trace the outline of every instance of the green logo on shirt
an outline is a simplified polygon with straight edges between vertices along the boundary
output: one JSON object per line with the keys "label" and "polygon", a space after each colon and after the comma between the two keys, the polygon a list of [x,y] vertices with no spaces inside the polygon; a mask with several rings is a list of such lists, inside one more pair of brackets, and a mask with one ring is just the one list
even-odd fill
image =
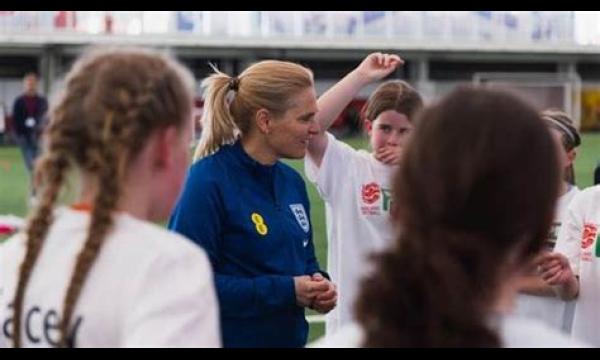
{"label": "green logo on shirt", "polygon": [[391,204],[392,198],[392,194],[391,189],[388,189],[382,188],[383,200],[382,198],[383,206],[383,210],[389,212]]}

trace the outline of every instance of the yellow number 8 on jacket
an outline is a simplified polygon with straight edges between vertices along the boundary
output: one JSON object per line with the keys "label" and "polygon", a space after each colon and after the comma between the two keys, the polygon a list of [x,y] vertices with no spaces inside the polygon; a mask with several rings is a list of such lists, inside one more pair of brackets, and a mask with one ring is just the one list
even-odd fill
{"label": "yellow number 8 on jacket", "polygon": [[251,218],[252,222],[255,224],[255,228],[258,233],[263,236],[267,234],[268,233],[268,229],[266,223],[265,225],[263,217],[260,214],[256,213],[252,213]]}

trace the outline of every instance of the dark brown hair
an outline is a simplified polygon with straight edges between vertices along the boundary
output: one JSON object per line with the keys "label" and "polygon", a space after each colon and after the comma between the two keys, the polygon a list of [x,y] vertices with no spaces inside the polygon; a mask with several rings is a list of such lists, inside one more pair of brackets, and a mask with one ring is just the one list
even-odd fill
{"label": "dark brown hair", "polygon": [[45,135],[47,146],[35,169],[38,185],[41,189],[39,205],[30,216],[26,230],[27,247],[25,257],[21,265],[14,302],[14,328],[13,339],[15,348],[21,345],[21,320],[26,287],[48,231],[53,221],[53,209],[67,170],[72,166],[91,176],[102,190],[96,194],[92,207],[89,231],[83,247],[76,260],[74,269],[65,296],[60,328],[61,334],[60,346],[74,345],[69,342],[69,324],[86,278],[113,223],[112,214],[121,195],[120,186],[129,164],[137,155],[150,135],[157,130],[171,126],[182,128],[191,117],[193,80],[188,71],[169,57],[148,50],[136,49],[98,49],[90,50],[76,62],[66,77],[65,89],[52,107],[49,126]]}
{"label": "dark brown hair", "polygon": [[415,116],[423,107],[423,101],[419,93],[410,85],[406,82],[401,80],[392,80],[383,83],[372,93],[362,110],[364,118],[373,121],[383,112],[390,110],[394,110],[399,113],[406,115],[412,123]]}
{"label": "dark brown hair", "polygon": [[548,128],[533,108],[511,95],[502,92],[460,87],[421,115],[403,162],[393,181],[393,197],[397,210],[395,218],[399,231],[396,241],[388,251],[374,257],[376,271],[363,281],[356,309],[358,320],[366,332],[365,347],[493,347],[502,345],[498,335],[489,321],[506,273],[529,261],[542,247],[552,221],[559,180],[556,152]]}

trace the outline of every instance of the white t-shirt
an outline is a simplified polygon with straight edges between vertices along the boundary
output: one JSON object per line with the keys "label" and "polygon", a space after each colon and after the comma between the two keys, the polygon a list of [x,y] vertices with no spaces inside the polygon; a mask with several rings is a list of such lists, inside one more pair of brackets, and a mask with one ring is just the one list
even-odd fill
{"label": "white t-shirt", "polygon": [[[587,347],[589,346],[569,337],[537,320],[522,318],[513,315],[509,315],[501,318],[500,322],[499,331],[500,338],[502,342],[502,346],[506,348],[574,348]],[[310,344],[309,347],[328,348],[360,348],[364,338],[364,333],[361,327],[355,323],[351,323],[346,325],[333,335],[324,337]]]}
{"label": "white t-shirt", "polygon": [[328,246],[328,271],[337,286],[338,296],[338,304],[326,317],[326,333],[332,333],[353,318],[353,307],[361,280],[371,269],[367,261],[367,255],[375,251],[383,250],[393,239],[393,231],[389,213],[391,201],[391,178],[397,167],[389,166],[377,161],[371,153],[363,150],[356,150],[327,133],[328,141],[320,168],[315,164],[309,156],[305,156],[305,170],[307,178],[314,183],[325,202]]}
{"label": "white t-shirt", "polygon": [[[106,238],[84,284],[71,321],[76,347],[219,347],[221,343],[218,314],[218,307],[210,264],[204,251],[182,236],[167,231],[153,224],[120,213],[115,216],[115,226]],[[84,243],[90,218],[88,213],[59,207],[55,212],[56,220],[51,227],[26,289],[22,325],[22,347],[55,347],[59,338],[58,323],[62,315],[63,301],[74,266],[76,257]],[[19,268],[25,253],[25,237],[20,233],[0,245],[0,346],[11,346],[13,303]]]}
{"label": "white t-shirt", "polygon": [[579,294],[576,302],[572,326],[572,336],[595,346],[600,346],[600,312],[597,307],[600,302],[600,242],[598,238],[600,223],[600,186],[593,186],[582,191],[576,195],[569,207],[554,251],[564,254],[569,260],[574,273],[579,276]]}
{"label": "white t-shirt", "polygon": [[[570,333],[574,313],[575,301],[564,301],[557,297],[545,296],[538,296],[522,293],[517,296],[515,304],[515,313],[522,316],[539,320],[556,329],[566,333]],[[555,244],[562,224],[567,213],[568,206],[579,191],[576,186],[572,186],[567,193],[563,194],[558,200],[555,215],[555,219],[548,240],[553,248]]]}

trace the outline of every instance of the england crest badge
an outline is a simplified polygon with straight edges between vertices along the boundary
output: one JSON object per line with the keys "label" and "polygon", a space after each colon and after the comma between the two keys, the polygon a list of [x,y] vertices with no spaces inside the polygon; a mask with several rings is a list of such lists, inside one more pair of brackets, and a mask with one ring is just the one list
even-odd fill
{"label": "england crest badge", "polygon": [[307,233],[308,233],[310,229],[310,225],[308,217],[304,208],[303,204],[290,204],[289,206],[297,221],[303,230]]}

